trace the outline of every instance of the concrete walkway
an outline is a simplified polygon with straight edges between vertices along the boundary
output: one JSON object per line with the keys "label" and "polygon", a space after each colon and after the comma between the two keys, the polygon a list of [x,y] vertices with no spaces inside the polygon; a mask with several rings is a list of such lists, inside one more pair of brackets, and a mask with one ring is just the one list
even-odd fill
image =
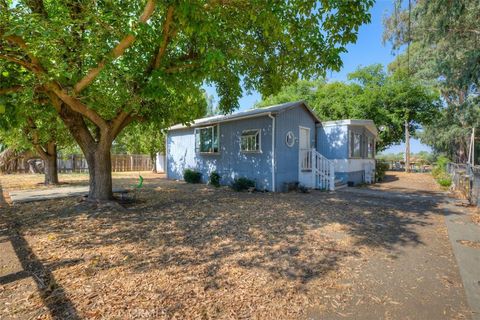
{"label": "concrete walkway", "polygon": [[461,207],[455,206],[454,201],[450,201],[447,205],[447,214],[445,217],[449,237],[457,262],[464,287],[468,303],[472,311],[472,320],[480,320],[480,227],[472,222],[471,218]]}
{"label": "concrete walkway", "polygon": [[[26,190],[10,191],[9,194],[13,204],[23,203],[46,200],[53,199],[63,198],[77,196],[84,196],[88,195],[89,190],[89,186],[71,186],[69,187],[64,187],[52,188],[37,190]],[[126,192],[126,189],[114,189],[113,192],[116,193]]]}
{"label": "concrete walkway", "polygon": [[[389,173],[388,180],[381,184],[359,188],[345,188],[335,192],[335,198],[343,200],[350,206],[363,207],[366,213],[377,211],[383,218],[375,222],[374,233],[369,240],[378,244],[378,248],[360,265],[355,266],[350,276],[342,282],[349,286],[349,291],[335,299],[339,303],[327,312],[312,313],[310,319],[351,319],[360,320],[383,319],[436,319],[474,319],[472,300],[466,296],[471,293],[464,289],[465,281],[462,277],[456,255],[452,247],[445,221],[447,215],[457,216],[446,207],[449,201],[447,194],[441,190],[429,174],[408,174],[396,172]],[[467,212],[466,208],[455,206],[458,212]],[[359,220],[359,226],[369,226],[366,221]]]}

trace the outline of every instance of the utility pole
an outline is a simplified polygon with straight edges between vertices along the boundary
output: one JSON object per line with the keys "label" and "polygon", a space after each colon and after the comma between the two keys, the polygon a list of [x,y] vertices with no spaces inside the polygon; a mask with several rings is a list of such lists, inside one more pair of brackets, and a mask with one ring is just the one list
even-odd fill
{"label": "utility pole", "polygon": [[475,166],[475,127],[473,127],[472,130],[472,166]]}
{"label": "utility pole", "polygon": [[468,159],[467,163],[473,166],[475,165],[475,129],[473,126],[470,141],[469,150]]}
{"label": "utility pole", "polygon": [[406,119],[405,121],[405,172],[410,172],[410,138],[408,121]]}

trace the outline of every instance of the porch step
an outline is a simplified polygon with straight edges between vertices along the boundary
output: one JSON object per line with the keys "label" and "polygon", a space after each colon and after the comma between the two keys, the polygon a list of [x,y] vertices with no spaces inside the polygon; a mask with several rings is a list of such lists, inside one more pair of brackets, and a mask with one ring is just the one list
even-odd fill
{"label": "porch step", "polygon": [[335,179],[334,184],[336,189],[344,187],[348,186],[346,185],[348,184],[341,179]]}

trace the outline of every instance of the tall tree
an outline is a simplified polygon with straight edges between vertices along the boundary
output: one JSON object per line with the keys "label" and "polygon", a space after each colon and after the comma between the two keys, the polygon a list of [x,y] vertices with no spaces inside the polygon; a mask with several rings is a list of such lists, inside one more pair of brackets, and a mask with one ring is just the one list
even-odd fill
{"label": "tall tree", "polygon": [[[401,7],[402,1],[398,0],[395,4],[396,9],[393,14],[385,19],[384,40],[392,43],[395,51],[411,40],[410,52],[403,53],[388,67],[393,70],[409,67],[411,76],[429,83],[433,83],[440,90],[445,106],[440,115],[432,119],[433,123],[426,127],[421,135],[422,141],[431,145],[437,151],[446,152],[456,160],[464,163],[467,159],[468,140],[473,124],[478,122],[471,119],[479,105],[474,98],[479,95],[480,75],[480,29],[478,23],[480,19],[480,3],[475,0],[452,1],[444,0],[423,0],[415,1],[410,16],[405,7]],[[411,26],[409,34],[407,27],[409,18]]]}
{"label": "tall tree", "polygon": [[408,128],[411,135],[415,134],[421,125],[426,125],[430,123],[433,115],[437,113],[440,106],[437,92],[430,87],[408,77],[403,72],[386,73],[380,63],[360,68],[348,75],[349,82],[336,82],[326,83],[322,81],[302,81],[286,87],[277,94],[264,99],[258,106],[266,106],[271,104],[304,99],[322,120],[336,120],[352,118],[361,119],[372,119],[377,125],[381,125],[386,129],[380,132],[380,139],[377,143],[377,150],[381,151],[391,145],[404,141],[403,128],[405,121],[408,121]]}
{"label": "tall tree", "polygon": [[[368,11],[374,0],[328,1],[209,1],[97,1],[19,1],[7,0],[0,2],[0,66],[10,63],[20,65],[34,76],[36,86],[41,87],[51,100],[53,106],[83,151],[89,165],[90,183],[89,197],[93,199],[112,199],[110,149],[113,141],[128,124],[139,118],[166,120],[172,117],[181,118],[184,123],[191,121],[191,110],[205,103],[200,88],[205,82],[215,84],[220,98],[220,109],[226,112],[238,107],[238,98],[242,95],[241,81],[247,90],[257,89],[264,94],[272,94],[284,84],[295,80],[300,76],[309,77],[323,74],[327,68],[338,70],[341,65],[340,55],[348,43],[355,41],[359,26],[371,20]],[[23,79],[17,79],[21,86]]]}

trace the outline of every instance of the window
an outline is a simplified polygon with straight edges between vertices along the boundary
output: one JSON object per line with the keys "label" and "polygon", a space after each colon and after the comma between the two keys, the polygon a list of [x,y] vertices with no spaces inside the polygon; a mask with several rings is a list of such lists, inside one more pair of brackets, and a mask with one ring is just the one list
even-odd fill
{"label": "window", "polygon": [[219,128],[218,124],[213,126],[195,129],[195,140],[196,152],[205,153],[219,153]]}
{"label": "window", "polygon": [[368,138],[368,144],[367,148],[368,152],[367,157],[370,158],[374,158],[375,143],[373,138]]}
{"label": "window", "polygon": [[295,136],[293,132],[291,131],[289,131],[286,135],[286,139],[285,141],[287,146],[289,147],[293,147],[293,146],[295,142]]}
{"label": "window", "polygon": [[355,158],[361,158],[362,156],[362,134],[351,131],[350,134],[350,157]]}
{"label": "window", "polygon": [[241,137],[240,145],[242,153],[243,152],[261,152],[260,139],[261,141],[260,135],[260,131],[261,130],[258,129],[254,130],[246,130],[242,132]]}

